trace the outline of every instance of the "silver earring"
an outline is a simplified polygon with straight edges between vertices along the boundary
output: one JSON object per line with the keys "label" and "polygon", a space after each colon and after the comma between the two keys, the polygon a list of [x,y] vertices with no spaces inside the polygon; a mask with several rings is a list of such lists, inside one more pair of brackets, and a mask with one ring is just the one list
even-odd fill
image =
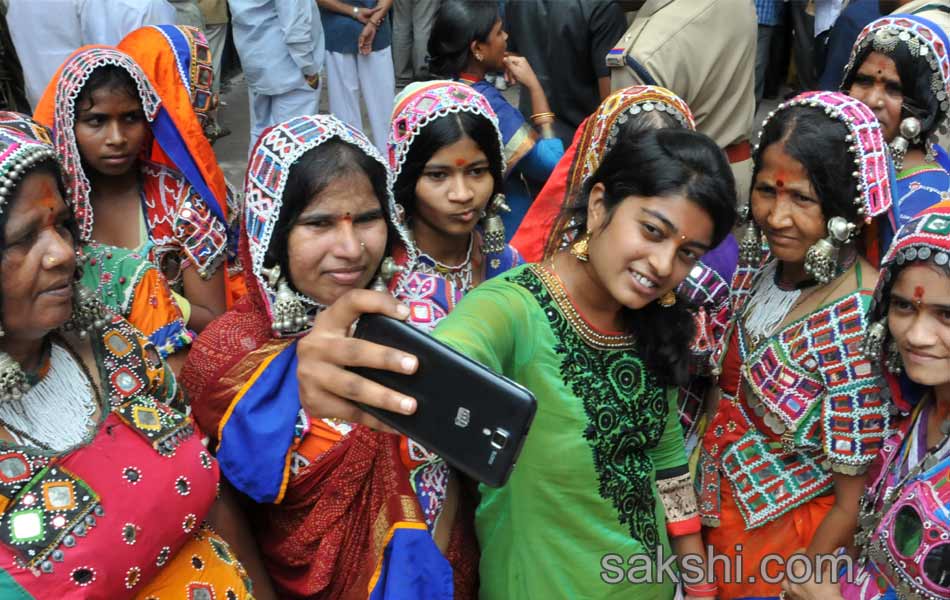
{"label": "silver earring", "polygon": [[389,284],[396,274],[404,271],[404,267],[400,265],[396,264],[395,260],[390,257],[386,257],[381,264],[378,273],[371,286],[373,290],[385,293],[389,292]]}
{"label": "silver earring", "polygon": [[891,151],[896,172],[902,170],[904,158],[911,143],[918,143],[921,130],[921,123],[916,117],[908,117],[901,121],[899,129],[900,132],[889,145]]}
{"label": "silver earring", "polygon": [[289,283],[281,276],[281,270],[279,264],[270,269],[262,269],[262,274],[267,278],[270,285],[276,292],[275,300],[272,306],[272,330],[278,334],[289,334],[298,332],[306,327],[307,321],[306,308],[290,287]]}
{"label": "silver earring", "polygon": [[74,300],[72,314],[69,320],[62,326],[63,330],[70,332],[75,332],[80,339],[85,339],[91,333],[105,327],[109,313],[92,290],[84,286],[77,281],[73,283]]}
{"label": "silver earring", "polygon": [[[5,352],[0,351],[0,402],[4,402],[20,399],[30,388],[29,382],[19,363]],[[5,333],[0,325],[0,337],[4,337]]]}
{"label": "silver earring", "polygon": [[887,348],[888,356],[887,354],[886,366],[889,372],[896,375],[901,373],[902,369],[902,362],[898,346],[896,340],[892,339],[888,344]]}
{"label": "silver earring", "polygon": [[18,362],[5,352],[0,352],[0,402],[7,402],[13,400],[19,400],[30,388],[28,380],[26,376]]}
{"label": "silver earring", "polygon": [[883,354],[885,338],[887,334],[886,317],[872,324],[868,328],[865,336],[861,343],[861,350],[865,357],[874,365],[878,364]]}
{"label": "silver earring", "polygon": [[840,217],[833,217],[827,223],[828,236],[820,240],[810,247],[806,254],[804,265],[805,272],[821,284],[827,283],[835,277],[838,265],[838,259],[839,249],[850,240],[857,226]]}
{"label": "silver earring", "polygon": [[485,215],[481,221],[482,227],[483,241],[482,250],[483,254],[497,254],[502,252],[505,248],[505,229],[504,224],[500,216],[502,212],[506,213],[511,211],[505,200],[504,194],[496,194],[489,203]]}
{"label": "silver earring", "polygon": [[739,258],[741,263],[751,266],[758,266],[762,259],[762,247],[761,234],[752,217],[750,207],[751,199],[743,207],[741,216],[746,222],[745,229],[739,242]]}

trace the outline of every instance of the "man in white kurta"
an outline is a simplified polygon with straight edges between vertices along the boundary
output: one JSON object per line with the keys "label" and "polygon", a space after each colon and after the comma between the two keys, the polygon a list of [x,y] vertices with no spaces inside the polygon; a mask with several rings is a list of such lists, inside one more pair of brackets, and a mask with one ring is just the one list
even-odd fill
{"label": "man in white kurta", "polygon": [[319,102],[319,75],[324,65],[325,49],[322,24],[315,0],[228,0],[234,39],[248,85],[250,99],[251,129],[250,149],[265,128],[296,116],[317,114]]}

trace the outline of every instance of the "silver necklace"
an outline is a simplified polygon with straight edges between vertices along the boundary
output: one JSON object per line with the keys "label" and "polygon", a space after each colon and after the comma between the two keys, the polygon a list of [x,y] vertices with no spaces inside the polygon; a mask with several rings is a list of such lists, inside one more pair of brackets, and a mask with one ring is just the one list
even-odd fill
{"label": "silver necklace", "polygon": [[63,451],[84,442],[94,424],[93,419],[97,406],[96,394],[92,384],[77,359],[68,350],[53,342],[50,351],[50,366],[45,376],[19,399],[12,399],[0,405],[0,421],[19,445],[33,443],[54,451]]}
{"label": "silver necklace", "polygon": [[451,284],[464,295],[472,288],[473,280],[472,254],[474,246],[475,235],[474,231],[470,236],[467,252],[463,262],[458,265],[448,265],[437,260],[428,254],[419,249],[419,261],[415,271],[422,273],[441,277]]}

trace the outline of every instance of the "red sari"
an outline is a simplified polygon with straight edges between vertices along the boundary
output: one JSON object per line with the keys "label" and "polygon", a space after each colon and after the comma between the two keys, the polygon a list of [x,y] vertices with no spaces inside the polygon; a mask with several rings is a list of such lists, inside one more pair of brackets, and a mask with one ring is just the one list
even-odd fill
{"label": "red sari", "polygon": [[[257,539],[269,572],[282,598],[366,598],[386,545],[386,534],[396,523],[415,522],[424,525],[421,509],[410,484],[409,471],[400,448],[400,436],[377,432],[358,425],[342,437],[323,424],[323,420],[311,419],[310,429],[298,443],[288,461],[303,457],[306,464],[288,476],[284,492],[277,502],[256,504],[252,515]],[[244,388],[265,359],[286,349],[295,339],[272,337],[270,321],[256,277],[248,271],[249,294],[210,326],[196,339],[180,378],[191,399],[193,414],[200,427],[216,441],[236,395]],[[473,498],[460,499],[446,556],[452,566],[455,598],[476,598],[477,592],[478,550],[474,533]],[[243,264],[251,265],[246,239],[242,239]]]}

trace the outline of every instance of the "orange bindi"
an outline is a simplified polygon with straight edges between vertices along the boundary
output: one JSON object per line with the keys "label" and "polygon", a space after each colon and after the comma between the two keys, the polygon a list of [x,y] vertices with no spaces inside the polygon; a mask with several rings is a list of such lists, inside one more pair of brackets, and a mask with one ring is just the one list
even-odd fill
{"label": "orange bindi", "polygon": [[462,158],[459,158],[455,160],[455,165],[458,167],[463,167],[467,165],[468,161]]}
{"label": "orange bindi", "polygon": [[56,205],[56,201],[54,195],[54,189],[48,182],[44,181],[41,184],[41,190],[42,196],[36,201],[39,206],[47,210],[44,221],[44,225],[48,227],[52,225],[54,221],[54,212]]}

